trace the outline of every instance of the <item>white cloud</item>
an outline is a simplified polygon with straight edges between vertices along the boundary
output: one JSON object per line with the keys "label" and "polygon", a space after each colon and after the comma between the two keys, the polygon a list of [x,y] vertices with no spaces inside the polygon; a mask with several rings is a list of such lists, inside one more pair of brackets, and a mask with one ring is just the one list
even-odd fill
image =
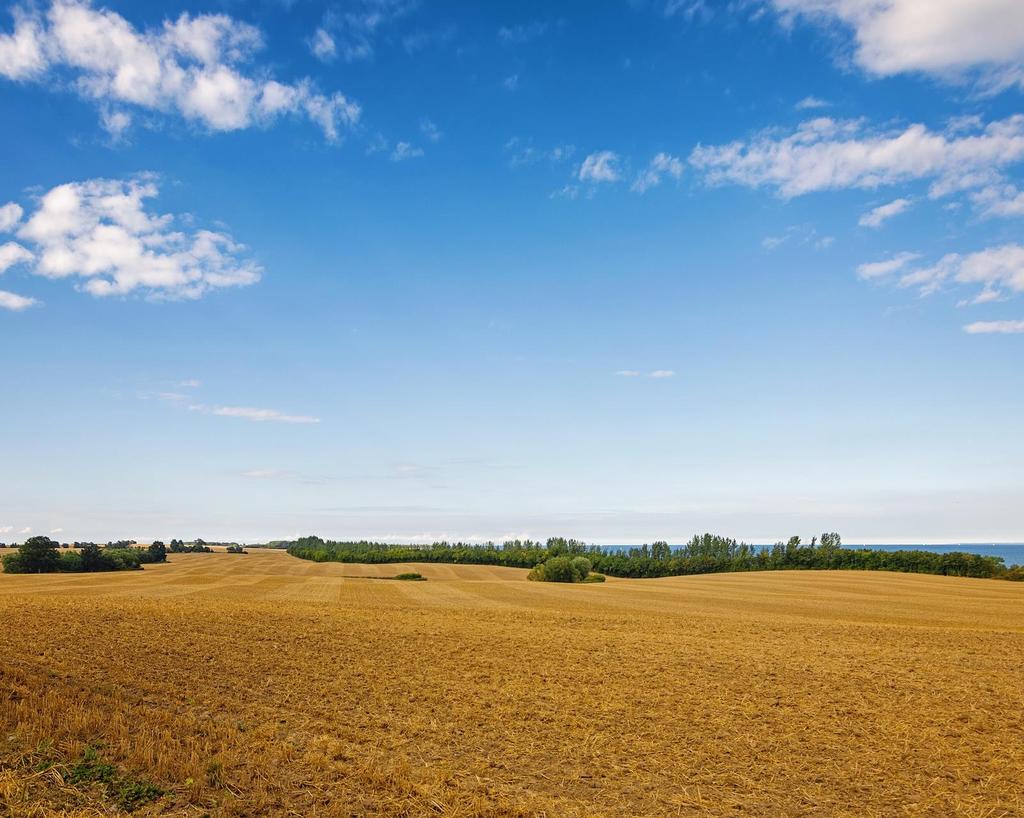
{"label": "white cloud", "polygon": [[658,379],[675,377],[676,372],[672,370],[654,370],[649,373],[647,377]]}
{"label": "white cloud", "polygon": [[180,381],[177,385],[182,388],[199,388],[201,385],[201,381],[197,379],[187,379]]}
{"label": "white cloud", "polygon": [[1024,191],[1020,191],[1014,184],[1000,182],[983,188],[971,195],[971,200],[981,211],[983,216],[996,216],[1007,217],[1024,216]]}
{"label": "white cloud", "polygon": [[122,140],[130,127],[132,123],[132,116],[128,113],[124,111],[108,109],[101,110],[101,124],[110,136],[113,142],[118,142]]}
{"label": "white cloud", "polygon": [[420,131],[427,140],[431,142],[437,142],[442,138],[442,133],[436,124],[428,118],[424,118],[420,123]]}
{"label": "white cloud", "polygon": [[17,264],[30,262],[34,258],[33,254],[21,245],[15,242],[6,242],[0,246],[0,274],[4,273],[7,269]]}
{"label": "white cloud", "polygon": [[329,140],[335,141],[360,118],[360,107],[340,93],[327,96],[316,91],[308,78],[288,85],[269,78],[266,68],[246,69],[253,56],[262,46],[262,36],[257,28],[223,14],[191,16],[184,12],[175,20],[165,20],[161,27],[140,31],[115,11],[94,8],[87,0],[54,0],[46,13],[16,12],[13,33],[0,35],[0,74],[12,80],[54,86],[68,76],[80,95],[99,104],[106,129],[118,138],[129,125],[123,107],[133,106],[166,114],[172,112],[216,132],[266,125],[283,114],[302,115],[320,127]]}
{"label": "white cloud", "polygon": [[505,151],[509,154],[509,166],[515,168],[532,165],[542,161],[548,161],[555,164],[567,161],[575,154],[575,146],[571,144],[565,144],[557,145],[550,149],[541,149],[534,146],[532,139],[525,139],[518,137],[511,137],[504,146]]}
{"label": "white cloud", "polygon": [[970,334],[1015,334],[1024,333],[1024,320],[999,320],[997,321],[983,321],[971,323],[964,326],[964,331]]}
{"label": "white cloud", "polygon": [[309,43],[310,49],[314,56],[323,62],[329,62],[337,56],[337,47],[334,39],[328,31],[321,26],[314,33]]}
{"label": "white cloud", "polygon": [[834,243],[835,237],[828,235],[821,236],[811,224],[798,224],[788,227],[784,234],[775,236],[768,236],[762,239],[761,244],[762,248],[768,251],[772,251],[791,241],[800,246],[810,245],[817,250],[827,249]]}
{"label": "white cloud", "polygon": [[864,279],[878,278],[902,271],[897,283],[902,288],[916,288],[922,296],[930,295],[949,285],[974,286],[980,288],[972,298],[962,301],[960,305],[989,303],[1024,293],[1024,245],[1010,243],[966,254],[951,253],[944,256],[933,265],[906,270],[909,263],[920,257],[916,253],[902,253],[888,260],[859,266],[856,271]]}
{"label": "white cloud", "polygon": [[771,0],[775,8],[789,19],[801,15],[829,27],[836,21],[846,24],[854,34],[853,60],[866,71],[877,76],[887,76],[907,72],[920,72],[948,79],[958,79],[972,73],[994,89],[1021,82],[1024,77],[1024,4],[1017,0],[841,0]]}
{"label": "white cloud", "polygon": [[888,259],[876,262],[860,264],[856,271],[859,277],[866,279],[874,279],[890,275],[904,268],[911,262],[921,257],[920,253],[902,252]]}
{"label": "white cloud", "polygon": [[333,48],[332,55],[338,52],[347,63],[372,59],[376,49],[376,40],[379,30],[412,10],[416,4],[416,0],[349,0],[343,12],[333,8],[325,16],[320,31],[330,38]]}
{"label": "white cloud", "polygon": [[391,161],[398,162],[409,159],[423,156],[424,152],[421,148],[414,146],[407,142],[398,142],[390,156]]}
{"label": "white cloud", "polygon": [[197,298],[212,289],[253,284],[260,279],[261,269],[255,262],[243,258],[244,247],[234,242],[227,233],[200,229],[192,231],[175,223],[175,216],[148,212],[145,201],[158,195],[158,187],[151,177],[141,177],[128,181],[97,179],[60,185],[41,196],[35,211],[17,232],[18,237],[32,248],[35,261],[32,272],[53,279],[76,277],[84,290],[96,296],[123,295],[137,290],[156,298]]}
{"label": "white cloud", "polygon": [[618,370],[615,374],[622,377],[638,377],[641,373],[636,370]]}
{"label": "white cloud", "polygon": [[535,21],[528,24],[523,24],[512,26],[504,26],[498,29],[499,40],[508,45],[518,45],[528,43],[545,35],[552,27],[550,23],[543,21]]}
{"label": "white cloud", "polygon": [[188,407],[192,411],[218,416],[238,418],[254,422],[276,422],[292,424],[315,424],[320,423],[320,418],[304,415],[289,415],[273,409],[232,406],[209,406],[202,404],[195,404]]}
{"label": "white cloud", "polygon": [[296,474],[292,470],[271,469],[252,469],[241,473],[241,476],[251,479],[275,479],[292,477]]}
{"label": "white cloud", "polygon": [[65,530],[61,527],[56,527],[58,528],[51,529],[50,533],[52,534],[56,534],[63,533],[64,531]]}
{"label": "white cloud", "polygon": [[0,526],[0,534],[6,534],[11,532],[14,530],[14,526],[8,525],[6,526]]}
{"label": "white cloud", "polygon": [[519,85],[519,74],[513,74],[508,76],[502,81],[502,85],[509,91],[514,91],[518,89]]}
{"label": "white cloud", "polygon": [[0,207],[0,232],[10,232],[19,222],[23,214],[23,209],[16,203],[10,202]]}
{"label": "white cloud", "polygon": [[975,301],[979,303],[996,300],[1006,294],[1014,295],[1024,293],[1024,245],[1009,243],[964,255],[954,253],[945,255],[936,265],[905,275],[900,282],[902,286],[918,286],[924,294],[934,291],[948,281],[964,285],[980,285],[982,289]]}
{"label": "white cloud", "polygon": [[858,224],[865,227],[878,228],[887,220],[903,212],[912,205],[909,198],[898,198],[888,203],[876,207],[860,217]]}
{"label": "white cloud", "polygon": [[31,533],[32,529],[31,527],[25,527],[16,532],[19,534],[27,534]]}
{"label": "white cloud", "polygon": [[37,304],[38,303],[35,299],[18,295],[7,291],[0,290],[0,309],[4,309],[12,311],[21,311]]}
{"label": "white cloud", "polygon": [[598,183],[615,182],[621,180],[621,173],[619,169],[619,157],[615,152],[608,150],[592,153],[585,158],[578,171],[578,179],[582,182]]}
{"label": "white cloud", "polygon": [[679,159],[661,151],[653,158],[648,166],[637,178],[631,187],[632,191],[642,193],[660,184],[663,178],[667,176],[677,180],[681,178],[684,168],[683,162]]}
{"label": "white cloud", "polygon": [[794,106],[796,110],[810,110],[830,107],[830,103],[814,96],[808,96],[797,102]]}
{"label": "white cloud", "polygon": [[747,142],[738,141],[718,146],[696,146],[688,160],[712,184],[733,183],[753,187],[770,187],[786,198],[817,191],[853,188],[873,189],[886,185],[922,179],[934,179],[930,195],[937,196],[994,183],[1000,169],[1024,159],[1024,114],[989,123],[979,132],[965,134],[959,131],[932,132],[924,124],[913,124],[899,132],[883,133],[869,131],[862,121],[837,121],[825,117],[801,123],[793,133],[781,134],[776,130],[763,131]]}
{"label": "white cloud", "polygon": [[574,200],[578,198],[579,194],[579,186],[570,184],[567,184],[549,194],[549,199],[561,199]]}

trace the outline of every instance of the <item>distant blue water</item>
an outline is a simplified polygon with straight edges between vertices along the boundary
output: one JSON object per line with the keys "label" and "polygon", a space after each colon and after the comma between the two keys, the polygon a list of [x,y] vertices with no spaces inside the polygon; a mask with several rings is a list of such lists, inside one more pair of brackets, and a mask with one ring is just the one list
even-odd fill
{"label": "distant blue water", "polygon": [[[1002,557],[1007,567],[1015,565],[1024,565],[1024,543],[977,543],[955,544],[880,544],[867,545],[852,543],[843,543],[843,548],[864,548],[887,551],[902,550],[920,550],[938,553],[961,552],[986,556]],[[620,551],[641,546],[637,545],[606,545],[601,547],[608,551]],[[682,544],[671,544],[672,548],[680,548]],[[765,544],[753,544],[759,549]]]}

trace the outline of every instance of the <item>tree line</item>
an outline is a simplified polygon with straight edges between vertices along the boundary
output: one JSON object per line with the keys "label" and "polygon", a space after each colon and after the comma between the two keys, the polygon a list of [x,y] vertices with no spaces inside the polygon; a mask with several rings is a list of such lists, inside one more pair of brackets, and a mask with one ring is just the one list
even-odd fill
{"label": "tree line", "polygon": [[673,547],[664,541],[622,550],[612,550],[557,536],[544,542],[525,540],[480,544],[439,542],[422,546],[397,545],[368,541],[326,541],[316,536],[303,537],[287,545],[289,555],[318,562],[366,563],[421,562],[480,564],[532,569],[556,557],[586,556],[593,571],[617,577],[644,578],[727,572],[806,569],[829,570],[878,570],[969,577],[1024,580],[1024,567],[1006,568],[1003,558],[960,552],[939,553],[922,550],[881,550],[843,547],[839,534],[833,532],[814,537],[806,545],[799,536],[768,546],[755,546],[722,536],[710,534],[696,535],[685,545]]}
{"label": "tree line", "polygon": [[28,538],[14,553],[2,557],[3,569],[5,573],[103,572],[125,570],[140,570],[143,564],[166,562],[167,548],[161,541],[155,541],[147,547],[135,547],[134,541],[124,541],[112,542],[103,547],[91,542],[75,543],[75,548],[62,550],[59,543],[44,535]]}

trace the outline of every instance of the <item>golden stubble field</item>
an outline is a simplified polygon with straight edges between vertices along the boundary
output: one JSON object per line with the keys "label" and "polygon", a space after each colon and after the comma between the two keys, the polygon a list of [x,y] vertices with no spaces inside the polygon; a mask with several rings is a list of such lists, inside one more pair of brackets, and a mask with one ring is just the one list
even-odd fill
{"label": "golden stubble field", "polygon": [[187,554],[139,573],[0,577],[0,815],[13,816],[117,814],[110,786],[71,783],[69,772],[89,745],[126,774],[154,781],[166,794],[135,814],[198,816],[780,816],[1024,816],[1024,586],[999,581],[872,573],[776,572],[560,586],[525,582],[525,571],[469,566],[415,566],[429,582],[373,581],[413,567],[312,564],[273,551],[247,555]]}

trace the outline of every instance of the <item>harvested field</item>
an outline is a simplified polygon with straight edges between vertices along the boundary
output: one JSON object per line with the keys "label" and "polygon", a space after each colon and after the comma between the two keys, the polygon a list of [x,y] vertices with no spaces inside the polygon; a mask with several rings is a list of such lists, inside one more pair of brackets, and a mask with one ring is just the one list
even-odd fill
{"label": "harvested field", "polygon": [[[857,816],[1024,816],[1024,586],[1007,582],[859,572],[788,572],[609,581],[602,586],[526,583],[524,570],[459,565],[356,565],[308,563],[279,552],[255,551],[247,555],[179,554],[144,571],[86,575],[0,576],[0,815],[115,815],[124,801],[110,782],[73,780],[72,771],[90,746],[127,781],[151,781],[164,795],[137,806],[136,814],[199,816]],[[427,582],[373,581],[416,570]]]}

